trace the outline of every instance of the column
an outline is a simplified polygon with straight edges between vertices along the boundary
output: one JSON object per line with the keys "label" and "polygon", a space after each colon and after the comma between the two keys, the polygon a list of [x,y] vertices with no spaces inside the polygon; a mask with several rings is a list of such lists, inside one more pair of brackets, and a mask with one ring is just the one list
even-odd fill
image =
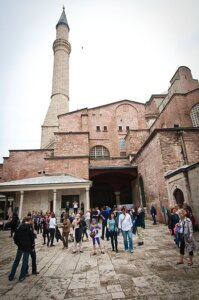
{"label": "column", "polygon": [[56,189],[54,189],[53,192],[53,211],[56,215]]}
{"label": "column", "polygon": [[84,207],[85,213],[89,208],[90,210],[90,204],[89,191],[89,187],[87,187],[86,190],[86,194],[85,205],[85,209]]}
{"label": "column", "polygon": [[116,205],[120,205],[120,192],[115,192],[116,201]]}
{"label": "column", "polygon": [[20,191],[20,198],[19,213],[19,218],[21,221],[22,217],[22,211],[23,205],[24,195],[24,191]]}

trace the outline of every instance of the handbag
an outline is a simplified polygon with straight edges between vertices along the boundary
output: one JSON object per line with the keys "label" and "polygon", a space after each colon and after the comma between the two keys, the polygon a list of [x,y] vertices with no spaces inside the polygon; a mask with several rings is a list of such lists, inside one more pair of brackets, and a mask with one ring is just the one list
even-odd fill
{"label": "handbag", "polygon": [[95,238],[96,234],[95,230],[94,232],[93,230],[91,233],[90,231],[90,236],[91,238]]}

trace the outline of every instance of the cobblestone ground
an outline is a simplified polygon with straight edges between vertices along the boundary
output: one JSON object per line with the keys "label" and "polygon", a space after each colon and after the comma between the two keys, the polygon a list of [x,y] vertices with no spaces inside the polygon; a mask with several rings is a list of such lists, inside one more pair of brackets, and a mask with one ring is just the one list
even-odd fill
{"label": "cobblestone ground", "polygon": [[[137,236],[134,236],[134,254],[124,253],[122,237],[119,235],[119,252],[117,253],[111,251],[110,241],[103,241],[103,246],[106,254],[98,252],[96,256],[92,256],[92,246],[91,241],[87,242],[83,242],[85,252],[73,254],[72,251],[73,244],[69,242],[69,250],[62,249],[62,242],[55,242],[56,247],[48,247],[42,244],[42,238],[41,233],[38,237],[36,245],[37,257],[37,262],[39,274],[36,276],[32,275],[26,278],[26,280],[20,283],[18,281],[20,266],[18,268],[15,279],[11,282],[8,281],[7,277],[16,253],[16,247],[9,235],[9,231],[0,231],[0,238],[1,253],[0,260],[0,299],[5,300],[32,299],[56,299],[60,300],[65,299],[90,300],[94,299],[98,300],[123,299],[145,300],[199,299],[199,255],[197,251],[194,256],[194,263],[191,267],[187,265],[188,259],[187,254],[185,257],[185,264],[176,266],[176,262],[179,256],[178,251],[165,225],[159,224],[155,226],[151,225],[151,221],[146,221],[146,230],[143,230],[144,238],[144,245],[139,247]],[[199,233],[194,233],[198,244],[199,244]]]}

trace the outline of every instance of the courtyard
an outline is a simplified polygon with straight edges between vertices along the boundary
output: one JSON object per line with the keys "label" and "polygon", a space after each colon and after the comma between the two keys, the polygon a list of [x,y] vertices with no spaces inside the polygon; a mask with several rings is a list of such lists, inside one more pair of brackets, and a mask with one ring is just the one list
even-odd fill
{"label": "courtyard", "polygon": [[[10,231],[0,231],[0,244],[1,248],[0,265],[0,298],[3,300],[40,299],[45,300],[49,299],[60,300],[64,299],[91,300],[129,299],[140,300],[166,300],[199,299],[199,255],[197,251],[194,254],[194,263],[191,267],[187,265],[188,257],[186,253],[183,265],[176,265],[179,255],[179,251],[175,245],[166,225],[160,224],[153,226],[151,221],[147,220],[146,227],[143,231],[144,239],[144,246],[138,246],[138,238],[134,235],[134,254],[125,253],[123,247],[123,240],[120,234],[118,238],[119,240],[118,253],[111,251],[111,245],[110,241],[102,241],[105,254],[98,252],[96,256],[92,256],[92,245],[91,240],[83,242],[84,249],[83,253],[72,253],[73,243],[69,243],[69,249],[63,249],[62,242],[55,242],[55,247],[48,247],[43,244],[42,234],[39,234],[36,241],[37,263],[39,273],[37,276],[31,275],[24,281],[19,283],[18,280],[20,266],[18,267],[15,279],[10,283],[7,278],[16,252],[16,246],[10,236]],[[199,232],[194,235],[198,245],[199,243]]]}

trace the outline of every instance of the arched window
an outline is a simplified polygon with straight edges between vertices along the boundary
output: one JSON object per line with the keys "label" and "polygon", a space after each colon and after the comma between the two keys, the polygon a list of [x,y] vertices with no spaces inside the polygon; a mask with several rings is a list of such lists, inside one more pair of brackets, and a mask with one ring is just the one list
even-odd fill
{"label": "arched window", "polygon": [[193,127],[199,127],[199,103],[195,105],[194,106],[191,110],[190,116],[191,116]]}
{"label": "arched window", "polygon": [[93,158],[106,158],[110,156],[108,149],[106,147],[100,145],[93,147],[90,151],[90,157]]}

